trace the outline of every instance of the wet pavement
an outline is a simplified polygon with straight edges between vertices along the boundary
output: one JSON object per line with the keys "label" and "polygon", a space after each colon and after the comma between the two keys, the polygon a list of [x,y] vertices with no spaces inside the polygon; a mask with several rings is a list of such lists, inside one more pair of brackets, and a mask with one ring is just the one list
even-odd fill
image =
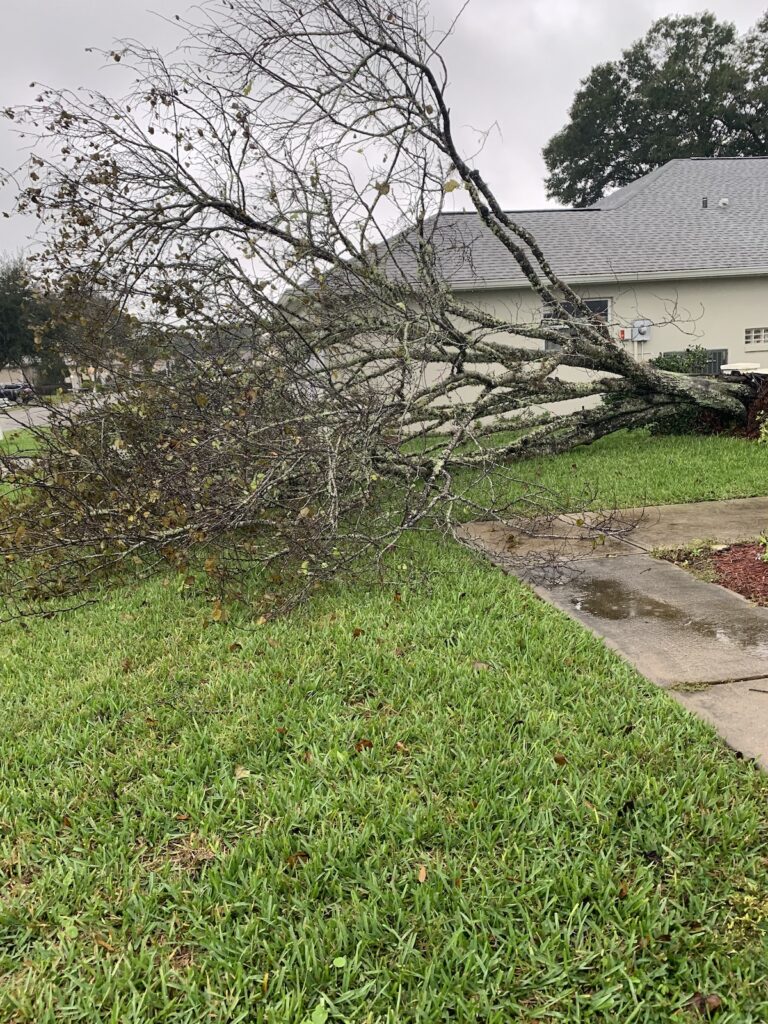
{"label": "wet pavement", "polygon": [[[599,527],[609,521],[615,527],[616,515],[569,516],[535,525],[531,533],[493,523],[470,524],[461,538],[507,570],[530,580],[530,567],[549,566],[549,579],[534,586],[535,592],[601,637],[604,642],[684,705],[711,723],[731,746],[768,767],[768,608],[757,607],[733,592],[700,579],[670,563],[653,558],[649,552],[661,548],[687,546],[700,539],[728,543],[757,538],[768,527],[768,497],[661,507],[648,510],[625,510],[617,537],[600,539]],[[561,573],[550,571],[557,562],[567,569]]]}
{"label": "wet pavement", "polygon": [[590,628],[637,667],[644,676],[665,687],[768,676],[768,608],[756,607],[737,594],[698,579],[673,564],[640,554],[623,557],[585,559],[577,565],[571,579],[559,585],[535,588],[540,595]]}

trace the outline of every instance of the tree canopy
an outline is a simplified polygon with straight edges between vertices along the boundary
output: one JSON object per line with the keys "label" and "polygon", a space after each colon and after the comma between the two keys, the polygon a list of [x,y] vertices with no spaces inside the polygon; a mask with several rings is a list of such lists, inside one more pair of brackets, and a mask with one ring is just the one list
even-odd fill
{"label": "tree canopy", "polygon": [[597,65],[582,82],[569,109],[569,122],[550,139],[543,151],[548,173],[546,183],[548,195],[570,205],[587,206],[599,200],[608,190],[623,186],[673,158],[699,156],[744,156],[768,154],[768,14],[753,29],[741,37],[732,23],[718,20],[711,12],[695,15],[668,17],[656,21],[644,37],[622,52],[620,59]]}
{"label": "tree canopy", "polygon": [[[114,357],[122,350],[135,347],[133,340],[129,343],[128,336],[137,329],[131,317],[116,309],[113,301],[98,293],[86,295],[58,286],[50,288],[35,279],[30,263],[19,256],[0,262],[0,369],[7,367],[21,368],[39,384],[60,384],[65,374],[66,360],[77,362],[80,354],[89,364],[93,359],[94,339],[98,337],[106,357],[108,353]],[[108,333],[103,329],[109,323]]]}
{"label": "tree canopy", "polygon": [[35,342],[32,324],[32,295],[23,261],[17,258],[0,262],[0,369],[10,365],[17,365],[35,356]]}

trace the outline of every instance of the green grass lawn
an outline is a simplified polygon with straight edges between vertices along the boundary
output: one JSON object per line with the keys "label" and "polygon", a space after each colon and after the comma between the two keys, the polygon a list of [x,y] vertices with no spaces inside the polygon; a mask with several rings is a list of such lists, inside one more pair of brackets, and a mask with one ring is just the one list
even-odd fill
{"label": "green grass lawn", "polygon": [[[211,626],[208,605],[162,583],[101,595],[97,604],[60,619],[4,627],[0,716],[0,1020],[12,1022],[192,1022],[288,1024],[410,1022],[666,1022],[698,1019],[685,1005],[695,993],[720,995],[718,1021],[742,1024],[768,1020],[768,781],[663,693],[644,681],[593,637],[515,582],[446,540],[425,536],[410,541],[398,555],[402,581],[377,588],[340,587],[284,621],[249,629],[242,618]],[[766,454],[757,446],[717,439],[648,439],[633,434],[524,471],[565,482],[573,464],[609,475],[602,494],[619,487],[626,503],[767,492]]]}
{"label": "green grass lawn", "polygon": [[555,492],[571,510],[580,510],[586,502],[605,507],[624,507],[634,505],[650,505],[754,496],[768,493],[768,446],[728,436],[708,437],[703,436],[651,437],[645,430],[611,436],[591,446],[579,448],[568,454],[550,458],[539,458],[517,464],[500,474],[494,474],[489,482],[470,488],[470,494],[485,500],[493,487],[497,500],[514,500],[527,492],[541,488]]}
{"label": "green grass lawn", "polygon": [[21,429],[8,432],[0,441],[0,451],[9,454],[18,454],[22,455],[31,454],[39,448],[39,442],[34,431]]}

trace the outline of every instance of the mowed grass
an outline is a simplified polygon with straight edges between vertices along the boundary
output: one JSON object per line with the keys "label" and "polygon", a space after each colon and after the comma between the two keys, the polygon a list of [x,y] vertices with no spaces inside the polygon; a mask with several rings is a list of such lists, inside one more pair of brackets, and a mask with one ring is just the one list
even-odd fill
{"label": "mowed grass", "polygon": [[541,488],[543,502],[553,497],[572,510],[579,510],[588,504],[605,508],[681,503],[755,496],[768,493],[768,446],[729,436],[679,436],[654,437],[642,430],[612,435],[591,446],[579,448],[565,455],[520,462],[478,484],[469,487],[469,495],[482,501],[489,497],[492,487],[496,502],[514,501],[525,495],[534,496]]}
{"label": "mowed grass", "polygon": [[[101,595],[97,604],[59,619],[3,627],[3,700],[0,704],[0,1020],[18,1022],[269,1022],[275,1024],[556,1021],[657,1022],[697,1019],[687,1004],[696,993],[719,996],[718,1022],[760,1022],[768,1018],[768,781],[722,745],[709,729],[632,671],[593,637],[509,578],[447,541],[428,535],[409,541],[398,555],[399,584],[337,588],[289,618],[258,628],[239,618],[212,625],[209,605],[161,582]],[[746,463],[732,462],[735,475],[722,486],[749,487]],[[640,467],[643,457],[616,444],[613,457]],[[701,447],[701,472],[712,456]],[[659,481],[666,499],[674,485]]]}
{"label": "mowed grass", "polygon": [[0,451],[6,454],[21,455],[33,454],[39,447],[39,439],[35,431],[31,430],[20,429],[7,432],[0,440]]}

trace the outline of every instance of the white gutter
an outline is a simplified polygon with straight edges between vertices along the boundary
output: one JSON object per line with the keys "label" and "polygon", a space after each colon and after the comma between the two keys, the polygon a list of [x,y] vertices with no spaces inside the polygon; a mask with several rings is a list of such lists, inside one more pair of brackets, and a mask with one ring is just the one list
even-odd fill
{"label": "white gutter", "polygon": [[[737,268],[692,270],[628,274],[571,276],[561,279],[568,285],[628,284],[644,282],[710,279],[721,279],[751,277],[768,277],[768,266],[760,268]],[[532,289],[528,280],[516,278],[512,280],[489,282],[479,280],[475,282],[452,285],[454,292],[463,292],[512,289]]]}

